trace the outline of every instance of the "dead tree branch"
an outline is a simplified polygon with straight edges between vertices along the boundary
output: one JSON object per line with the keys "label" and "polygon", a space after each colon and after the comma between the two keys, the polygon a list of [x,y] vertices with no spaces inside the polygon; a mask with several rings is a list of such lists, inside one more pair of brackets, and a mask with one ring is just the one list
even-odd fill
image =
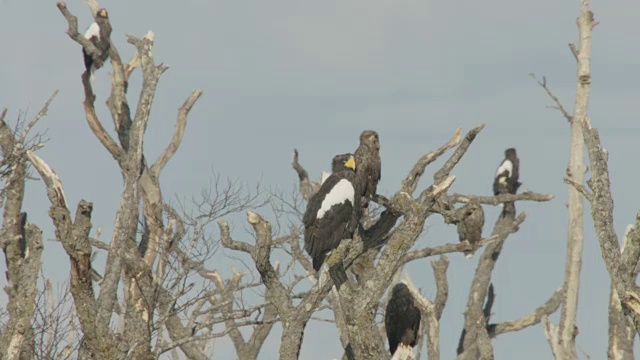
{"label": "dead tree branch", "polygon": [[[483,345],[485,351],[491,346],[486,327],[487,321],[484,311],[483,304],[485,298],[487,298],[489,285],[491,280],[491,275],[503,247],[505,241],[509,235],[516,232],[520,224],[525,220],[527,213],[523,212],[516,218],[513,213],[507,212],[504,217],[499,217],[494,227],[492,234],[499,237],[496,242],[486,247],[478,263],[469,294],[469,298],[465,312],[465,326],[462,333],[458,350],[458,360],[471,359],[475,359],[478,351],[482,351]],[[477,325],[482,323],[482,327]]]}

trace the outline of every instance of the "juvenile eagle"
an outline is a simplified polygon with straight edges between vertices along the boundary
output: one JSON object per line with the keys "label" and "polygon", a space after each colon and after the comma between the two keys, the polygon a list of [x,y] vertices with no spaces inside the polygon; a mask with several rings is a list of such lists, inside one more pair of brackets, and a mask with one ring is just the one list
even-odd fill
{"label": "juvenile eagle", "polygon": [[356,171],[358,182],[358,190],[361,197],[362,195],[362,207],[367,208],[370,200],[376,193],[378,183],[381,178],[381,161],[379,152],[380,148],[379,136],[377,132],[372,130],[364,130],[360,136],[360,143],[354,154],[356,163],[359,165]]}
{"label": "juvenile eagle", "polygon": [[84,46],[82,49],[86,71],[90,73],[91,79],[95,78],[94,74],[97,69],[101,68],[108,57],[110,42],[109,38],[112,30],[108,21],[108,14],[106,9],[100,9],[96,15],[96,20],[89,27],[83,36],[94,44],[98,50],[99,54],[98,58],[94,58],[86,52]]}
{"label": "juvenile eagle", "polygon": [[[482,231],[485,221],[483,207],[479,204],[470,204],[468,205],[470,213],[461,221],[457,224],[457,230],[460,242],[467,241],[473,245],[477,244],[482,238]],[[467,250],[463,251],[466,258],[472,258],[476,250]]]}
{"label": "juvenile eagle", "polygon": [[328,253],[337,247],[343,239],[352,238],[354,232],[359,221],[357,209],[360,205],[360,198],[356,194],[356,163],[353,156],[348,154],[334,156],[333,173],[323,182],[319,190],[309,200],[303,219],[303,223],[305,227],[304,240],[304,249],[312,259],[314,270],[319,271]]}
{"label": "juvenile eagle", "polygon": [[416,306],[414,297],[405,283],[397,283],[392,290],[392,295],[387,305],[385,315],[385,325],[391,356],[395,353],[399,345],[415,347],[418,336],[420,324],[421,316],[420,309]]}
{"label": "juvenile eagle", "polygon": [[499,166],[494,179],[493,188],[494,195],[504,194],[508,193],[512,194],[516,194],[517,190],[521,184],[518,180],[519,178],[519,159],[517,156],[515,148],[510,148],[505,150],[505,158]]}

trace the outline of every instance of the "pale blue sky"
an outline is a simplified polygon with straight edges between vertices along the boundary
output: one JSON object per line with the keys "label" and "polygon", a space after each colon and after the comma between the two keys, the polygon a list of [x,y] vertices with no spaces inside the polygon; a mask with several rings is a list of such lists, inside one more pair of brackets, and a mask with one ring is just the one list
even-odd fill
{"label": "pale blue sky", "polygon": [[[112,37],[126,60],[134,48],[126,43],[125,34],[141,36],[149,30],[155,31],[154,59],[170,66],[160,82],[145,143],[148,158],[154,159],[171,137],[177,109],[193,88],[205,90],[191,114],[182,146],[161,177],[165,197],[198,195],[215,168],[216,173],[255,184],[261,177],[264,185],[289,190],[298,180],[290,167],[293,147],[300,150],[302,162],[315,177],[328,168],[332,155],[355,150],[360,131],[371,128],[380,132],[383,173],[378,192],[391,195],[417,158],[446,141],[459,125],[466,131],[482,121],[488,125],[453,173],[458,177],[451,191],[489,195],[493,174],[507,147],[516,147],[520,156],[522,188],[557,195],[551,203],[520,203],[517,210],[530,212],[519,233],[508,240],[492,278],[498,295],[494,308],[493,321],[510,320],[527,314],[544,302],[563,281],[566,240],[566,186],[563,182],[568,156],[568,126],[560,114],[545,107],[552,102],[527,74],[546,75],[550,86],[569,110],[573,109],[575,62],[566,44],[577,39],[576,19],[580,1],[416,1],[412,0],[292,1],[196,1],[166,2],[141,0],[100,4],[108,9],[114,29]],[[0,107],[8,107],[10,121],[26,108],[32,117],[56,87],[61,91],[39,128],[51,139],[39,153],[61,176],[72,212],[80,198],[94,202],[94,226],[104,227],[103,239],[109,239],[122,187],[118,167],[89,130],[83,113],[80,75],[84,69],[80,47],[66,36],[67,24],[52,1],[0,0],[0,41],[3,45],[1,74]],[[616,230],[620,235],[638,211],[637,171],[626,164],[636,163],[640,145],[640,129],[636,117],[640,56],[636,43],[640,27],[640,3],[630,0],[593,2],[592,7],[599,22],[593,35],[592,92],[589,114],[609,152],[611,177],[614,188]],[[577,345],[596,360],[606,356],[609,283],[587,206]],[[449,269],[450,296],[442,321],[442,359],[453,359],[463,319],[462,315],[477,257],[470,261],[453,253]],[[496,359],[548,359],[552,356],[540,326],[515,334],[502,335],[494,342]],[[331,325],[313,322],[307,328],[301,359],[329,359],[343,354]],[[31,180],[24,206],[30,221],[42,227],[45,239],[54,237],[43,185]],[[457,241],[455,227],[443,225],[440,217],[432,216],[417,247]],[[66,278],[69,261],[58,243],[46,242],[44,269],[54,280]],[[107,128],[112,128],[105,102],[109,87],[109,65],[98,72],[95,84],[98,112]],[[435,291],[428,261],[422,260],[408,267],[414,280],[430,298]],[[79,18],[81,32],[93,21],[83,0],[67,4]],[[280,335],[276,328],[270,337],[260,358],[276,358]],[[234,353],[227,338],[216,341],[216,358],[227,359]],[[499,209],[487,206],[485,234],[490,232]],[[137,96],[139,77],[135,75],[130,88],[131,100]],[[241,217],[231,217],[236,230],[246,228]],[[221,257],[215,268],[228,268],[233,262]],[[427,170],[427,179],[442,160]]]}

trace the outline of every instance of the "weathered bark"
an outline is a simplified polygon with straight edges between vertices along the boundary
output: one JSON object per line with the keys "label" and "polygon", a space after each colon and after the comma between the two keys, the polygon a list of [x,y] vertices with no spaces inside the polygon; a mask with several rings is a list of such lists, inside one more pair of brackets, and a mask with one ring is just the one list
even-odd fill
{"label": "weathered bark", "polygon": [[465,323],[457,352],[458,354],[457,360],[476,359],[479,355],[482,345],[486,349],[491,346],[486,326],[488,321],[485,316],[483,304],[488,295],[488,291],[491,280],[491,275],[503,247],[505,241],[509,235],[517,231],[519,226],[525,219],[528,214],[522,213],[516,218],[514,213],[507,211],[504,215],[499,217],[493,229],[492,236],[498,236],[498,240],[485,248],[478,263],[469,294],[468,302],[465,312]]}
{"label": "weathered bark", "polygon": [[587,182],[593,193],[588,193],[585,187],[567,180],[590,201],[592,218],[601,249],[602,256],[616,292],[621,302],[623,311],[633,322],[636,332],[640,332],[640,288],[634,282],[637,272],[636,268],[640,257],[640,211],[636,216],[636,223],[627,234],[628,240],[624,250],[620,250],[618,238],[614,230],[613,219],[613,209],[614,205],[610,184],[608,165],[608,153],[601,143],[598,130],[591,127],[589,120],[585,118],[582,122],[586,147],[588,151],[592,174],[591,178]]}
{"label": "weathered bark", "polygon": [[609,314],[609,323],[608,360],[634,360],[634,341],[636,334],[633,325],[623,311],[620,300],[614,286],[612,285],[610,291]]}
{"label": "weathered bark", "polygon": [[2,227],[0,231],[0,244],[5,256],[7,286],[3,289],[7,294],[7,308],[9,319],[0,336],[0,358],[13,359],[30,359],[34,357],[35,336],[32,321],[36,301],[38,277],[41,266],[41,255],[43,250],[42,233],[38,227],[27,223],[27,213],[21,212],[25,190],[25,181],[27,174],[27,145],[25,141],[31,129],[47,112],[50,104],[58,93],[57,89],[31,122],[26,125],[22,134],[15,133],[5,121],[6,109],[0,114],[0,148],[3,154],[2,165],[6,171],[1,175],[5,182],[0,194],[0,203],[4,204]]}
{"label": "weathered bark", "polygon": [[[634,360],[634,355],[633,342],[636,335],[633,325],[625,315],[618,295],[613,283],[610,288],[609,315],[609,323],[608,356],[608,360]],[[623,238],[623,242],[621,250],[623,253],[628,242],[630,230],[634,229],[632,225],[628,225]]]}
{"label": "weathered bark", "polygon": [[35,350],[34,331],[31,322],[35,308],[35,300],[37,293],[38,276],[41,265],[41,257],[43,249],[41,230],[36,225],[28,224],[26,230],[27,245],[26,256],[17,258],[11,255],[11,248],[16,245],[6,246],[10,250],[4,254],[7,258],[7,280],[9,285],[5,289],[9,300],[7,307],[10,318],[3,330],[0,340],[0,357],[4,359],[33,359]]}
{"label": "weathered bark", "polygon": [[[96,303],[97,315],[94,319],[96,326],[102,328],[102,333],[109,332],[108,327],[117,298],[117,291],[120,279],[124,271],[125,300],[127,308],[124,320],[124,332],[137,335],[130,356],[141,359],[154,357],[151,346],[157,287],[162,284],[154,284],[153,276],[141,276],[140,271],[149,271],[154,264],[165,232],[162,216],[163,205],[159,182],[159,173],[179,147],[186,123],[187,114],[202,92],[196,90],[178,112],[178,124],[172,141],[152,167],[147,169],[143,154],[143,142],[158,81],[161,75],[168,68],[165,64],[156,65],[151,55],[154,34],[150,32],[142,39],[129,36],[128,42],[136,47],[137,52],[128,64],[123,64],[116,47],[110,39],[109,55],[113,69],[111,93],[106,103],[111,113],[120,144],[116,143],[106,131],[97,117],[94,106],[95,98],[87,73],[82,78],[85,95],[84,106],[88,124],[98,139],[120,165],[124,185],[120,206],[116,215],[112,240],[109,248],[104,276]],[[139,214],[138,207],[141,197],[144,201],[145,219],[150,231],[149,240],[142,255],[147,268],[140,270],[140,264],[136,264],[135,269],[124,266],[123,258],[138,255],[135,239]],[[126,97],[129,77],[138,64],[142,70],[142,88],[133,118]],[[77,32],[77,18],[70,13],[64,3],[58,3],[58,7],[67,20],[69,27],[67,34],[86,49],[88,53],[95,51],[92,44]],[[168,330],[180,331],[173,316],[168,314],[170,320],[167,325]],[[94,17],[99,4],[92,0],[90,4]],[[103,19],[105,27],[110,28],[110,23]],[[166,268],[163,263],[159,268],[162,273]]]}
{"label": "weathered bark", "polygon": [[[559,328],[559,336],[560,346],[563,350],[562,359],[577,359],[577,353],[575,343],[577,310],[583,247],[583,199],[580,193],[573,187],[569,185],[568,204],[568,235],[565,277],[565,287],[566,291],[565,300],[562,306]],[[585,167],[584,160],[584,143],[582,131],[582,120],[586,117],[589,99],[591,78],[590,73],[591,41],[591,32],[595,23],[593,19],[593,14],[588,7],[588,0],[581,0],[581,12],[577,22],[579,33],[579,42],[577,54],[577,80],[574,113],[571,119],[571,132],[570,157],[567,172],[567,177],[576,183],[580,184],[584,182]]]}
{"label": "weathered bark", "polygon": [[280,346],[280,359],[297,359],[301,348],[305,328],[311,316],[331,289],[333,285],[332,281],[326,276],[320,276],[321,280],[316,282],[297,305],[293,304],[293,296],[280,281],[278,272],[270,262],[270,258],[273,242],[270,223],[266,221],[259,215],[250,211],[246,213],[248,222],[252,226],[256,236],[256,242],[254,246],[245,242],[237,241],[231,238],[228,224],[223,221],[218,222],[221,234],[221,242],[226,248],[247,253],[251,256],[258,272],[266,288],[266,296],[277,311],[283,327],[283,333]]}

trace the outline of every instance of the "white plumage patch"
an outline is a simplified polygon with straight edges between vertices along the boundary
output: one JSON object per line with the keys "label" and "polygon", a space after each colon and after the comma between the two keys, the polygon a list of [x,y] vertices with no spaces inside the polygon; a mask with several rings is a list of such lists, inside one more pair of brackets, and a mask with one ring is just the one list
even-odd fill
{"label": "white plumage patch", "polygon": [[328,178],[331,174],[332,173],[328,172],[322,171],[321,176],[321,184],[323,184]]}
{"label": "white plumage patch", "polygon": [[470,254],[466,254],[465,257],[465,258],[469,259],[473,258],[474,254],[468,253]]}
{"label": "white plumage patch", "polygon": [[100,36],[100,30],[99,25],[95,22],[93,23],[92,23],[85,33],[84,36],[86,39],[90,39],[91,37],[96,36],[99,40]]}
{"label": "white plumage patch", "polygon": [[317,213],[317,218],[321,219],[327,211],[329,211],[332,206],[344,203],[344,202],[349,201],[353,204],[354,202],[355,190],[352,184],[346,179],[342,179],[336,184],[326,196],[323,201],[320,208]]}
{"label": "white plumage patch", "polygon": [[513,164],[511,161],[511,160],[506,159],[500,166],[497,171],[496,176],[497,176],[506,171],[508,172],[507,177],[511,177],[512,172],[513,168]]}

